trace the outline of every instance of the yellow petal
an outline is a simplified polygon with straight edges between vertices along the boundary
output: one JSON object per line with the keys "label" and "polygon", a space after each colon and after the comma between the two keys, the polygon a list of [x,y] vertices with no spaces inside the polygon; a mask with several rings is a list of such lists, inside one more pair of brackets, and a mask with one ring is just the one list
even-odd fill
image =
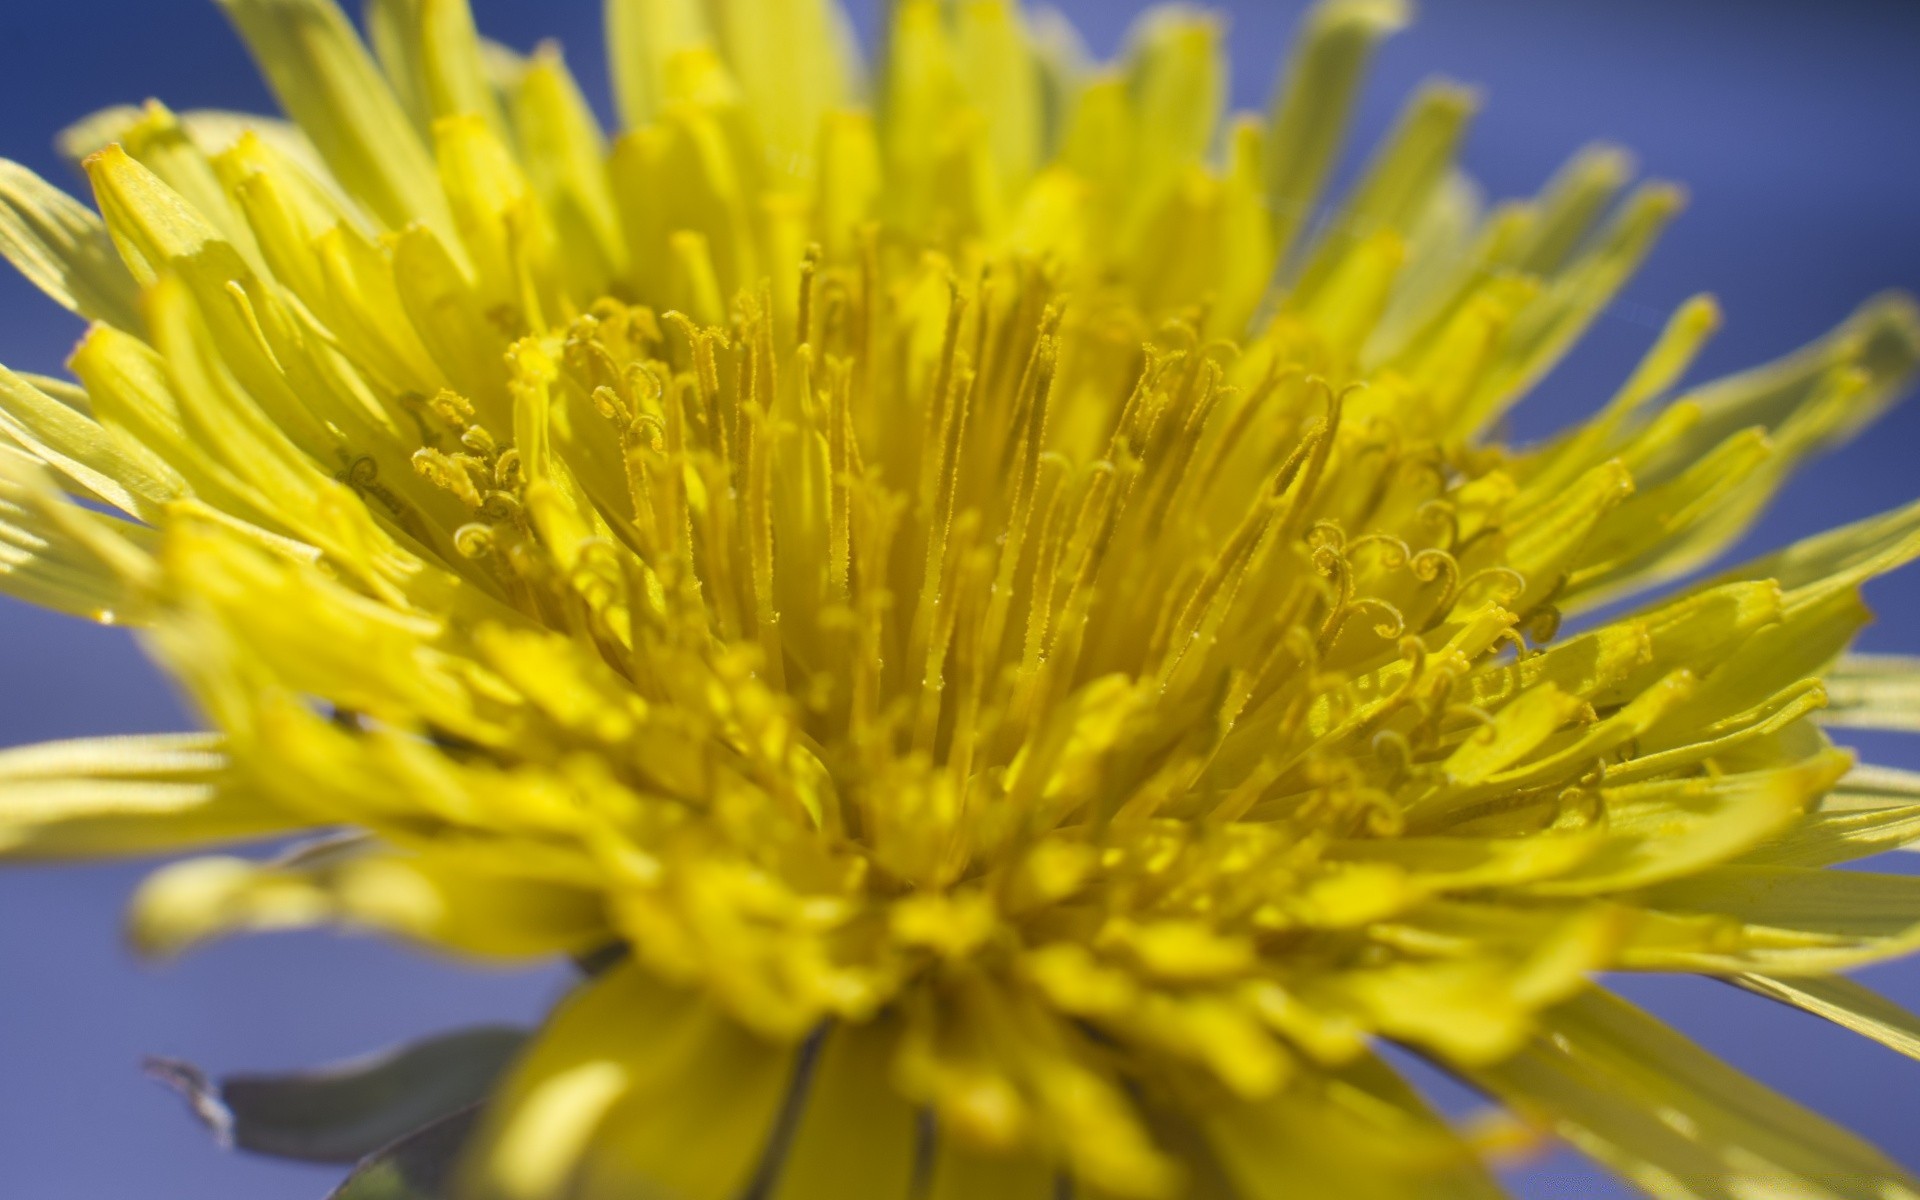
{"label": "yellow petal", "polygon": [[91,739],[51,743],[0,751],[0,856],[33,860],[112,855],[144,855],[284,832],[304,824],[243,787],[229,775],[217,735],[185,734]]}
{"label": "yellow petal", "polygon": [[1429,84],[1409,102],[1390,138],[1377,153],[1362,180],[1342,203],[1342,219],[1317,242],[1292,288],[1289,305],[1305,305],[1338,274],[1340,262],[1383,230],[1406,236],[1433,193],[1444,182],[1478,100],[1470,90],[1451,84]]}
{"label": "yellow petal", "polygon": [[62,495],[40,460],[10,447],[0,446],[0,590],[63,612],[104,623],[140,624],[147,618],[155,576],[153,557],[157,542],[149,528],[81,507]]}
{"label": "yellow petal", "polygon": [[883,1022],[865,1025],[837,1025],[828,1032],[819,1051],[792,1138],[779,1165],[771,1194],[773,1200],[839,1200],[843,1197],[870,1196],[878,1200],[906,1200],[913,1177],[919,1126],[916,1110],[893,1087],[888,1074],[895,1040]]}
{"label": "yellow petal", "polygon": [[402,228],[416,219],[444,232],[452,226],[427,151],[348,19],[332,0],[220,0],[245,40],[286,112],[310,136],[334,175],[351,195],[391,228]]}
{"label": "yellow petal", "polygon": [[1280,79],[1273,106],[1273,123],[1267,160],[1268,184],[1276,253],[1283,256],[1312,217],[1316,201],[1341,145],[1354,101],[1378,41],[1406,25],[1411,9],[1401,0],[1321,0],[1303,18],[1289,63]]}
{"label": "yellow petal", "polygon": [[661,985],[625,962],[580,985],[554,1010],[534,1044],[501,1085],[466,1156],[461,1175],[461,1194],[489,1200],[541,1200],[566,1192],[608,1111],[630,1091],[685,1068],[692,1040],[688,1036],[706,1017],[697,996]]}
{"label": "yellow petal", "polygon": [[265,263],[247,221],[233,203],[207,155],[193,139],[176,116],[157,101],[149,101],[140,119],[121,132],[120,142],[126,153],[153,173],[197,213],[208,221],[256,272],[265,272]]}
{"label": "yellow petal", "polygon": [[719,43],[765,143],[768,163],[777,178],[810,179],[824,117],[853,100],[854,65],[846,61],[845,16],[836,0],[736,0],[716,6]]}
{"label": "yellow petal", "polygon": [[1843,977],[1811,977],[1782,979],[1759,975],[1735,976],[1730,982],[1757,994],[1803,1010],[1872,1039],[1911,1058],[1920,1059],[1920,1018],[1862,985]]}
{"label": "yellow petal", "polygon": [[1475,1076],[1502,1099],[1549,1123],[1561,1136],[1655,1196],[1691,1199],[1789,1194],[1824,1200],[1909,1200],[1920,1193],[1920,1183],[1871,1147],[1737,1072],[1662,1025],[1595,988],[1547,1017],[1550,1036],[1505,1064],[1477,1069]]}
{"label": "yellow petal", "polygon": [[1607,814],[1606,846],[1565,876],[1532,885],[1534,891],[1549,895],[1587,895],[1638,887],[1678,877],[1730,859],[1787,827],[1848,769],[1851,760],[1836,751],[1788,768],[1740,775],[1660,781],[1601,791]]}
{"label": "yellow petal", "polygon": [[1264,1103],[1225,1106],[1203,1116],[1205,1135],[1226,1171],[1246,1200],[1287,1200],[1301,1196],[1338,1196],[1361,1200],[1494,1200],[1502,1194],[1465,1145],[1380,1061],[1370,1056],[1341,1071],[1308,1077],[1290,1092]]}
{"label": "yellow petal", "polygon": [[141,328],[135,283],[116,257],[105,226],[94,213],[19,164],[0,159],[0,254],[52,299],[81,316],[131,330]]}
{"label": "yellow petal", "polygon": [[588,953],[611,940],[599,894],[527,879],[484,875],[455,866],[449,855],[431,859],[373,852],[350,846],[321,848],[278,865],[231,858],[198,858],[170,866],[149,877],[134,898],[129,919],[130,938],[142,954],[174,955],[207,940],[236,932],[296,929],[331,924],[375,930],[472,955],[516,959]]}
{"label": "yellow petal", "polygon": [[672,57],[682,52],[712,44],[704,5],[695,0],[606,0],[606,38],[615,95],[622,124],[629,130],[645,126],[660,118],[667,95],[667,73]]}
{"label": "yellow petal", "polygon": [[1920,732],[1920,658],[1905,656],[1849,655],[1824,676],[1829,704],[1819,717],[1821,723],[1835,726]]}
{"label": "yellow petal", "polygon": [[954,45],[957,73],[963,88],[984,119],[998,186],[1017,196],[1041,164],[1043,124],[1040,69],[1033,50],[1025,12],[1012,0],[965,0],[957,6]]}
{"label": "yellow petal", "polygon": [[1648,923],[1634,934],[1623,955],[1623,964],[1637,969],[1688,970],[1710,973],[1826,974],[1911,952],[1920,942],[1920,880],[1905,876],[1734,863],[1654,886],[1634,898],[1648,909]]}
{"label": "yellow petal", "polygon": [[1047,1164],[1036,1160],[1008,1155],[983,1154],[943,1139],[935,1144],[930,1182],[927,1191],[928,1200],[964,1200],[984,1196],[1004,1197],[1008,1200],[1047,1200],[1058,1195],[1056,1170]]}
{"label": "yellow petal", "polygon": [[[1820,811],[1808,814],[1788,829],[1741,856],[1739,861],[1746,864],[1803,867],[1826,867],[1890,851],[1909,849],[1920,839],[1920,805],[1864,808],[1858,811]],[[1844,779],[1839,793],[1826,798],[1828,807],[1871,798],[1848,795]]]}
{"label": "yellow petal", "polygon": [[513,98],[514,127],[528,178],[553,221],[565,255],[570,284],[578,296],[604,294],[612,279],[624,277],[628,270],[628,253],[610,182],[604,135],[557,49],[544,48],[536,52]]}
{"label": "yellow petal", "polygon": [[152,520],[168,502],[186,493],[185,484],[176,473],[146,447],[55,400],[10,371],[0,367],[0,432],[87,492],[127,514]]}
{"label": "yellow petal", "polygon": [[1920,554],[1920,502],[1801,540],[1782,550],[1726,571],[1723,579],[1774,579],[1789,592],[1788,602],[1793,608],[1808,605],[1899,567]]}
{"label": "yellow petal", "polygon": [[1558,362],[1617,293],[1649,253],[1662,231],[1684,205],[1684,193],[1669,184],[1644,184],[1623,202],[1617,213],[1566,268],[1550,280],[1538,299],[1527,307],[1505,338],[1500,366],[1476,390],[1453,425],[1453,432],[1461,437],[1481,427]]}
{"label": "yellow petal", "polygon": [[765,1044],[729,1021],[698,995],[655,982],[628,962],[581,986],[564,1004],[495,1098],[467,1159],[463,1194],[486,1200],[542,1200],[562,1192],[589,1200],[610,1200],[655,1194],[693,1200],[728,1200],[753,1177],[789,1080],[792,1049]]}
{"label": "yellow petal", "polygon": [[396,99],[423,139],[429,136],[435,118],[465,113],[483,118],[504,135],[502,104],[517,81],[525,60],[516,52],[476,35],[470,10],[464,0],[368,0],[364,15],[368,39]]}

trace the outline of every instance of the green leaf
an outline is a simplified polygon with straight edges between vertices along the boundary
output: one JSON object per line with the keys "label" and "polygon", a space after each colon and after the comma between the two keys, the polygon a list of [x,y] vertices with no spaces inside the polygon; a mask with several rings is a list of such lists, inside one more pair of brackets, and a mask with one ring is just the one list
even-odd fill
{"label": "green leaf", "polygon": [[178,1091],[221,1144],[271,1156],[317,1162],[352,1163],[390,1147],[397,1151],[416,1131],[476,1106],[488,1096],[496,1080],[526,1040],[524,1031],[502,1027],[480,1027],[417,1042],[383,1054],[309,1072],[231,1077],[215,1082],[193,1065],[163,1058],[148,1061],[148,1073]]}

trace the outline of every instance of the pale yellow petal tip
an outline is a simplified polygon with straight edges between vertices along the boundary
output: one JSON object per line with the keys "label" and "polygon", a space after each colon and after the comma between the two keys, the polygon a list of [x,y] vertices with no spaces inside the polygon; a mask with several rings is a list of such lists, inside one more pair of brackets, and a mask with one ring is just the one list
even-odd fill
{"label": "pale yellow petal tip", "polygon": [[288,888],[256,908],[256,888],[261,872],[257,864],[237,858],[209,857],[172,864],[153,873],[140,886],[130,904],[126,931],[130,946],[144,957],[172,958],[228,930],[237,920],[258,921],[270,927],[301,926],[325,920],[331,912],[312,892]]}
{"label": "pale yellow petal tip", "polygon": [[1319,0],[1307,14],[1303,22],[1304,36],[1311,38],[1337,36],[1350,30],[1377,36],[1399,32],[1412,23],[1416,14],[1416,6],[1413,0]]}
{"label": "pale yellow petal tip", "polygon": [[1162,37],[1187,38],[1206,44],[1214,42],[1226,33],[1228,22],[1226,14],[1197,3],[1173,0],[1173,2],[1156,4],[1145,9],[1136,20],[1131,37],[1149,42]]}
{"label": "pale yellow petal tip", "polygon": [[1444,76],[1434,76],[1422,82],[1410,110],[1433,114],[1434,118],[1452,121],[1466,120],[1477,114],[1484,105],[1486,96],[1484,88]]}
{"label": "pale yellow petal tip", "polygon": [[1602,141],[1588,144],[1580,149],[1568,163],[1565,172],[1569,179],[1596,188],[1615,191],[1631,180],[1638,171],[1638,158],[1631,149],[1614,143]]}
{"label": "pale yellow petal tip", "polygon": [[140,119],[141,109],[130,105],[120,105],[98,111],[64,128],[56,135],[55,144],[62,156],[72,163],[80,163],[110,143],[118,140],[125,129]]}
{"label": "pale yellow petal tip", "polygon": [[1678,215],[1689,205],[1691,197],[1689,190],[1682,184],[1668,180],[1654,179],[1645,182],[1635,189],[1630,201],[1652,218],[1666,220]]}
{"label": "pale yellow petal tip", "polygon": [[1724,309],[1717,296],[1709,293],[1700,293],[1688,298],[1675,313],[1673,320],[1676,329],[1684,330],[1689,342],[1703,341],[1724,326],[1725,317]]}
{"label": "pale yellow petal tip", "polygon": [[1913,333],[1916,327],[1920,327],[1920,301],[1912,292],[1896,289],[1880,293],[1866,302],[1862,308],[1879,316],[1890,324],[1898,327],[1908,340],[1920,340],[1920,334]]}
{"label": "pale yellow petal tip", "polygon": [[99,147],[84,157],[81,164],[90,177],[111,170],[117,171],[134,162],[122,143],[116,140]]}
{"label": "pale yellow petal tip", "polygon": [[1902,378],[1909,376],[1920,362],[1920,302],[1912,293],[1902,290],[1890,290],[1870,298],[1849,318],[1848,325],[1862,338],[1859,354],[1862,364],[1876,376]]}

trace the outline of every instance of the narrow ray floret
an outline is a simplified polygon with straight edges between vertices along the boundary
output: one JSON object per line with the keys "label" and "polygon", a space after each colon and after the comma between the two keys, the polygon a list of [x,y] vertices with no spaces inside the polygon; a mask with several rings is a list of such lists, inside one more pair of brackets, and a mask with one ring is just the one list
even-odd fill
{"label": "narrow ray floret", "polygon": [[[1915,728],[1916,663],[1849,656],[1865,581],[1920,555],[1920,504],[1701,578],[1799,462],[1861,429],[1899,395],[1920,356],[1920,321],[1905,297],[1875,298],[1817,344],[1740,376],[1680,386],[1720,315],[1709,297],[1687,301],[1599,414],[1539,446],[1505,446],[1493,432],[1613,299],[1682,202],[1610,147],[1582,152],[1533,199],[1490,207],[1453,161],[1477,100],[1445,81],[1420,89],[1344,197],[1325,197],[1371,50],[1407,18],[1396,0],[1326,0],[1308,14],[1269,113],[1228,115],[1223,22],[1185,7],[1145,15],[1119,62],[1094,62],[1065,23],[1006,0],[897,0],[871,65],[832,0],[610,0],[607,27],[621,132],[608,138],[556,48],[521,56],[477,37],[465,0],[371,0],[365,42],[331,0],[222,0],[288,117],[113,108],[64,135],[93,190],[91,209],[16,165],[0,165],[0,253],[89,325],[65,380],[0,372],[0,589],[76,616],[136,626],[197,704],[210,733],[55,744],[0,753],[0,853],[31,860],[317,838],[162,867],[133,903],[134,943],[166,955],[227,932],[345,923],[480,957],[576,956],[589,968],[475,1115],[465,1108],[366,1168],[461,1150],[431,1194],[471,1200],[907,1200],[1499,1196],[1489,1162],[1512,1139],[1554,1133],[1657,1197],[1920,1200],[1920,1183],[1884,1155],[1721,1064],[1592,981],[1602,969],[1716,975],[1920,1056],[1920,1023],[1836,973],[1920,946],[1920,877],[1827,868],[1920,840],[1920,776],[1855,766],[1822,725]],[[1403,1045],[1483,1091],[1507,1121],[1463,1134],[1433,1114],[1379,1053]],[[393,1060],[444,1062],[490,1036]]]}

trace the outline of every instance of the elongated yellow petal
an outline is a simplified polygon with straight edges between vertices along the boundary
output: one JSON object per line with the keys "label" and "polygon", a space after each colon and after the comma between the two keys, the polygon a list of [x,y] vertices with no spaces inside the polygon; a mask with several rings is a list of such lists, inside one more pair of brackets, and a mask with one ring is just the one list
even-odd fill
{"label": "elongated yellow petal", "polygon": [[9,447],[0,446],[0,586],[16,596],[101,623],[142,623],[153,600],[155,539],[149,528],[67,503],[42,460]]}
{"label": "elongated yellow petal", "polygon": [[552,218],[565,255],[570,285],[579,294],[598,294],[629,271],[628,254],[611,187],[604,137],[584,97],[555,49],[537,51],[515,94],[513,108],[514,127],[529,179]]}
{"label": "elongated yellow petal", "polygon": [[919,1128],[913,1108],[889,1086],[888,1077],[895,1042],[886,1026],[837,1026],[826,1035],[813,1070],[798,1121],[776,1176],[774,1200],[825,1200],[854,1195],[904,1199],[910,1193]]}
{"label": "elongated yellow petal", "polygon": [[625,964],[583,984],[559,1006],[540,1038],[505,1081],[467,1159],[465,1189],[475,1195],[510,1200],[536,1200],[562,1190],[577,1173],[577,1158],[593,1139],[608,1110],[635,1086],[683,1067],[691,1039],[685,1036],[703,1016],[697,998],[659,985]]}
{"label": "elongated yellow petal", "polygon": [[1553,1036],[1504,1065],[1474,1073],[1498,1094],[1552,1125],[1561,1135],[1657,1197],[1733,1199],[1745,1195],[1790,1193],[1829,1200],[1892,1200],[1920,1194],[1920,1183],[1868,1146],[1729,1067],[1625,1003],[1596,990],[1555,1010],[1547,1020]]}
{"label": "elongated yellow petal", "polygon": [[451,224],[424,146],[348,20],[331,0],[220,0],[224,8],[249,45],[288,115],[307,132],[339,183],[377,218],[398,229],[417,219],[443,231]]}
{"label": "elongated yellow petal", "polygon": [[1920,772],[1863,764],[1856,767],[1842,782],[1841,788],[1823,802],[1822,811],[1834,812],[1869,811],[1901,807],[1920,801]]}
{"label": "elongated yellow petal", "polygon": [[1633,175],[1633,162],[1628,152],[1606,144],[1588,147],[1571,159],[1546,186],[1525,237],[1513,247],[1512,262],[1518,269],[1550,275],[1565,264]]}
{"label": "elongated yellow petal", "polygon": [[[1648,474],[1668,474],[1711,445],[1741,429],[1759,427],[1793,443],[1795,453],[1810,454],[1844,441],[1873,420],[1899,393],[1920,359],[1920,316],[1910,299],[1891,293],[1869,300],[1831,333],[1784,359],[1706,385],[1688,396],[1702,408],[1702,421],[1687,436],[1664,447],[1661,460],[1648,466]],[[1846,394],[1842,403],[1821,407],[1822,390],[1835,372],[1855,368],[1864,375],[1859,388]]]}
{"label": "elongated yellow petal", "polygon": [[1415,1197],[1489,1198],[1501,1195],[1465,1146],[1377,1059],[1368,1058],[1342,1072],[1313,1080],[1270,1104],[1229,1108],[1208,1117],[1205,1134],[1240,1193],[1252,1200],[1274,1200],[1300,1194],[1342,1194],[1361,1200],[1411,1200]]}
{"label": "elongated yellow petal", "polygon": [[[623,963],[584,986],[564,1004],[493,1103],[469,1162],[467,1194],[501,1200],[539,1200],[567,1188],[595,1200],[654,1193],[705,1200],[731,1196],[751,1177],[786,1084],[792,1055],[755,1041],[696,995],[650,981],[633,966]],[[591,1142],[602,1152],[577,1171],[575,1155]]]}
{"label": "elongated yellow petal", "polygon": [[1144,15],[1130,34],[1128,89],[1134,115],[1134,159],[1138,173],[1132,197],[1136,210],[1151,210],[1156,200],[1209,151],[1226,102],[1227,71],[1221,52],[1222,29],[1216,16],[1167,6]]}
{"label": "elongated yellow petal", "polygon": [[1851,656],[1842,660],[1828,677],[1828,706],[1819,719],[1829,725],[1914,731],[1920,731],[1920,685],[1913,682],[1920,673],[1920,661],[1904,656]]}
{"label": "elongated yellow petal", "polygon": [[1282,74],[1273,107],[1271,145],[1266,158],[1276,254],[1285,255],[1302,229],[1306,228],[1314,216],[1314,206],[1340,148],[1340,138],[1377,42],[1407,24],[1410,8],[1397,0],[1324,0],[1313,7],[1303,22],[1292,58]]}
{"label": "elongated yellow petal", "polygon": [[[853,101],[853,65],[845,61],[844,16],[836,0],[736,0],[715,7],[717,40],[765,143],[768,165],[777,177],[803,180],[813,176],[822,123],[828,113]],[[1004,66],[1016,72],[1023,47],[1015,43],[999,47],[1010,56]],[[1033,128],[1032,113],[1023,113],[1029,119],[1018,127],[1022,135]]]}
{"label": "elongated yellow petal", "polygon": [[1909,505],[1803,540],[1784,549],[1728,571],[1725,578],[1772,579],[1789,592],[1789,606],[1806,606],[1904,565],[1920,553],[1920,505]]}
{"label": "elongated yellow petal", "polygon": [[1590,894],[1630,889],[1689,874],[1707,865],[1724,862],[1787,827],[1848,769],[1850,761],[1844,754],[1830,753],[1791,767],[1719,778],[1633,785],[1601,793],[1607,804],[1608,846],[1565,876],[1533,885],[1544,894]]}
{"label": "elongated yellow petal", "polygon": [[[1920,805],[1907,805],[1869,808],[1858,811],[1823,811],[1811,814],[1792,827],[1743,855],[1739,861],[1752,864],[1803,867],[1825,867],[1890,851],[1910,848],[1920,837]],[[1851,799],[1844,791],[1828,801]]]}
{"label": "elongated yellow petal", "polygon": [[1638,969],[1687,969],[1713,973],[1826,974],[1904,954],[1920,940],[1920,889],[1910,877],[1782,866],[1735,864],[1715,867],[1686,879],[1663,883],[1634,898],[1652,910],[1656,919],[1636,933],[1624,959]]}
{"label": "elongated yellow petal", "polygon": [[1684,193],[1669,184],[1644,184],[1628,197],[1588,247],[1551,281],[1537,303],[1530,306],[1510,331],[1499,368],[1476,390],[1455,430],[1461,434],[1496,415],[1523,389],[1532,385],[1566,353],[1649,253],[1660,234],[1684,204]]}
{"label": "elongated yellow petal", "polygon": [[178,476],[142,444],[119,435],[59,402],[10,371],[0,368],[0,428],[11,440],[91,494],[129,515],[153,518],[166,503],[182,495],[185,487]]}
{"label": "elongated yellow petal", "polygon": [[95,214],[18,164],[0,159],[0,255],[58,303],[86,318],[108,322],[129,330],[141,327],[133,281],[115,257],[104,226]]}
{"label": "elongated yellow petal", "polygon": [[527,880],[511,883],[437,861],[322,847],[279,866],[226,857],[194,859],[162,869],[145,882],[132,903],[129,928],[134,946],[147,955],[174,955],[209,939],[239,931],[296,929],[325,924],[345,924],[453,947],[470,954],[507,958],[533,958],[562,953],[585,953],[605,944],[608,935],[599,898],[590,892]]}
{"label": "elongated yellow petal", "polygon": [[1385,144],[1343,207],[1343,221],[1319,241],[1293,288],[1295,303],[1311,297],[1335,272],[1342,257],[1384,228],[1405,236],[1435,190],[1443,182],[1478,101],[1472,92],[1452,84],[1430,84],[1409,104],[1390,140]]}
{"label": "elongated yellow petal", "polygon": [[78,740],[0,751],[0,855],[34,860],[115,855],[142,855],[282,833],[305,823],[278,809],[231,777],[216,735],[187,734]]}
{"label": "elongated yellow petal", "polygon": [[1387,1034],[1406,1043],[1428,1047],[1448,1060],[1465,1064],[1496,1063],[1511,1057],[1535,1033],[1538,1010],[1585,990],[1593,972],[1611,963],[1625,926],[1621,913],[1598,907],[1571,912],[1522,956],[1509,957],[1482,946],[1462,956],[1405,962],[1379,968],[1360,967],[1301,987],[1315,1003],[1347,1007]]}
{"label": "elongated yellow petal", "polygon": [[630,1089],[608,1113],[600,1132],[601,1151],[590,1160],[578,1193],[584,1200],[614,1200],[652,1192],[694,1200],[729,1200],[749,1182],[769,1141],[791,1073],[792,1055],[784,1048],[767,1045],[714,1012],[701,1027],[689,1032],[693,1053],[674,1071]]}
{"label": "elongated yellow petal", "polygon": [[211,161],[175,115],[157,102],[149,102],[139,119],[120,132],[120,143],[125,153],[151,171],[199,215],[207,219],[255,272],[264,272],[265,264],[252,230],[222,184]]}
{"label": "elongated yellow petal", "polygon": [[502,99],[515,88],[524,65],[519,54],[478,36],[467,0],[369,0],[364,17],[370,42],[395,97],[422,137],[428,139],[434,119],[463,114],[484,118],[499,134],[506,134]]}
{"label": "elongated yellow petal", "polygon": [[942,1143],[934,1151],[932,1174],[927,1193],[930,1200],[956,1200],[983,1195],[1004,1196],[1011,1200],[1044,1200],[1057,1194],[1055,1172],[1042,1162],[1005,1156],[990,1156]]}
{"label": "elongated yellow petal", "polygon": [[630,129],[646,126],[661,117],[668,92],[667,78],[674,56],[683,52],[712,46],[712,35],[703,5],[691,0],[606,0],[607,45],[616,100],[622,124]]}
{"label": "elongated yellow petal", "polygon": [[1911,1058],[1920,1058],[1920,1018],[1858,983],[1843,977],[1778,979],[1761,975],[1736,976],[1731,982],[1754,993],[1796,1007],[1872,1039]]}

